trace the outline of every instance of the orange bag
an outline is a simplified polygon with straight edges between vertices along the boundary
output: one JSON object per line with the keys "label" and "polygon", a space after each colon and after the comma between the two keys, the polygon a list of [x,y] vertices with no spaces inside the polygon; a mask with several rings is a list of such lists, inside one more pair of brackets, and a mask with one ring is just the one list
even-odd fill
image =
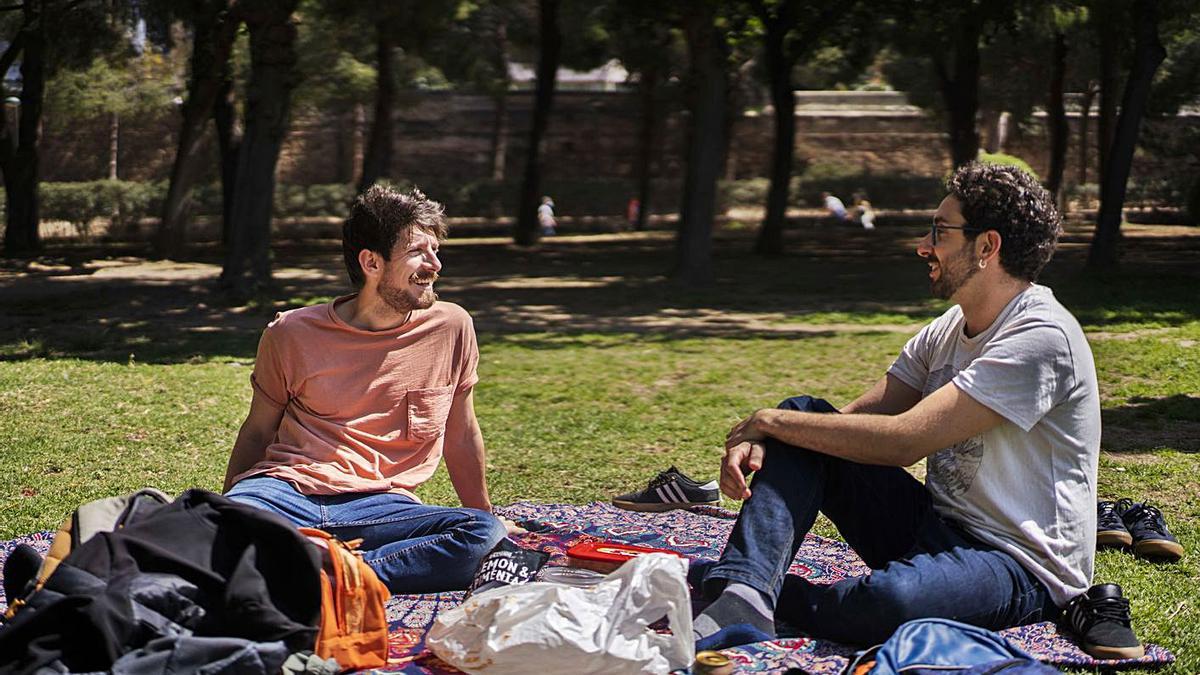
{"label": "orange bag", "polygon": [[391,594],[374,572],[364,561],[356,549],[361,540],[343,542],[321,530],[301,527],[299,531],[322,550],[322,565],[321,580],[322,594],[320,627],[314,651],[318,657],[335,659],[343,670],[383,667],[387,665],[388,643],[388,629],[384,604]]}

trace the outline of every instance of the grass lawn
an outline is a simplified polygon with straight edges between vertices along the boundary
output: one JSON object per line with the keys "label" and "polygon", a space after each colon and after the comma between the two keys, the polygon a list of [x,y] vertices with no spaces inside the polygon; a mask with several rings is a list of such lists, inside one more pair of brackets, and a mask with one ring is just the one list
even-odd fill
{"label": "grass lawn", "polygon": [[[843,405],[880,377],[906,339],[945,306],[929,299],[924,267],[912,253],[916,231],[805,231],[784,257],[765,261],[750,255],[747,234],[729,233],[716,242],[718,284],[710,289],[682,289],[667,281],[673,242],[659,235],[557,239],[529,252],[492,240],[450,240],[444,248],[442,297],[464,305],[475,317],[482,347],[476,409],[490,450],[492,499],[585,502],[637,487],[672,463],[695,477],[715,475],[723,433],[741,416],[794,394],[811,393]],[[345,291],[335,244],[278,248],[279,289],[248,307],[225,307],[207,283],[215,268],[203,256],[192,266],[165,267],[84,249],[63,249],[35,263],[0,261],[0,538],[51,528],[79,502],[153,485],[173,493],[192,486],[218,490],[231,443],[246,410],[257,334],[275,310],[328,299]],[[1131,227],[1121,271],[1099,281],[1081,275],[1087,230],[1072,229],[1043,279],[1084,324],[1095,353],[1103,397],[1105,433],[1100,469],[1100,496],[1145,498],[1160,506],[1189,554],[1178,564],[1155,564],[1115,550],[1098,554],[1096,581],[1118,581],[1132,600],[1138,636],[1171,648],[1180,660],[1170,672],[1200,672],[1200,466],[1200,232],[1189,228]],[[452,503],[453,492],[443,471],[421,491],[426,501]]]}

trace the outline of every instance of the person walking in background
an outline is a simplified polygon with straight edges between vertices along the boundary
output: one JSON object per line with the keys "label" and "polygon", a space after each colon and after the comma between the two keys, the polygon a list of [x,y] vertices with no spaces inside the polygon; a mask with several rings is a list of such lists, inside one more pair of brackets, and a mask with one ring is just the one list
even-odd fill
{"label": "person walking in background", "polygon": [[848,214],[844,204],[839,198],[828,192],[822,192],[821,195],[825,209],[835,224],[845,223],[848,219]]}
{"label": "person walking in background", "polygon": [[626,217],[628,228],[630,230],[637,230],[641,207],[639,199],[635,197],[629,200],[627,204]]}
{"label": "person walking in background", "polygon": [[875,213],[864,192],[860,190],[854,194],[854,216],[856,221],[866,230],[874,230]]}
{"label": "person walking in background", "polygon": [[554,201],[548,196],[543,196],[541,204],[538,208],[537,213],[538,221],[541,227],[543,236],[552,236],[556,234],[556,221],[554,215]]}

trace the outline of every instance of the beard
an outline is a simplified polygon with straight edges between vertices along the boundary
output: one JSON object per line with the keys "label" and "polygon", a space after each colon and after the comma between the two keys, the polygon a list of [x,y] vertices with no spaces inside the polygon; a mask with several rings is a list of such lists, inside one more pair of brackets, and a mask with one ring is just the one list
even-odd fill
{"label": "beard", "polygon": [[405,314],[416,309],[428,309],[437,301],[438,296],[431,285],[426,287],[412,285],[407,289],[403,289],[384,280],[377,289],[380,297],[387,305],[398,313]]}
{"label": "beard", "polygon": [[977,258],[972,248],[965,248],[948,260],[943,260],[931,255],[930,261],[938,264],[939,270],[937,278],[931,281],[931,292],[934,297],[943,300],[948,300],[973,276],[978,273]]}

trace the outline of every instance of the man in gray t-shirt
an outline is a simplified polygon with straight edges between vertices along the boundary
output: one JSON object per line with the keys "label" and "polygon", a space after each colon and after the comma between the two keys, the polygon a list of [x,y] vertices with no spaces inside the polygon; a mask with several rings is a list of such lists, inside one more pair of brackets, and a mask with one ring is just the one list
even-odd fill
{"label": "man in gray t-shirt", "polygon": [[[1092,354],[1077,321],[1036,278],[1055,250],[1061,222],[1050,196],[1032,177],[1013,167],[971,164],[957,170],[917,252],[929,264],[932,293],[956,304],[912,338],[879,383],[839,411],[825,401],[804,396],[788,399],[779,408],[758,410],[729,431],[720,484],[726,496],[746,501],[720,561],[693,574],[716,599],[694,622],[700,647],[711,648],[773,636],[774,618],[785,620],[812,635],[853,643],[882,643],[903,621],[943,616],[994,630],[1049,618],[1091,584],[1096,528],[1096,478],[1100,433],[1099,397]],[[825,513],[873,571],[870,575],[817,586],[785,574],[818,512]],[[901,468],[926,458],[928,471],[924,485]]]}

